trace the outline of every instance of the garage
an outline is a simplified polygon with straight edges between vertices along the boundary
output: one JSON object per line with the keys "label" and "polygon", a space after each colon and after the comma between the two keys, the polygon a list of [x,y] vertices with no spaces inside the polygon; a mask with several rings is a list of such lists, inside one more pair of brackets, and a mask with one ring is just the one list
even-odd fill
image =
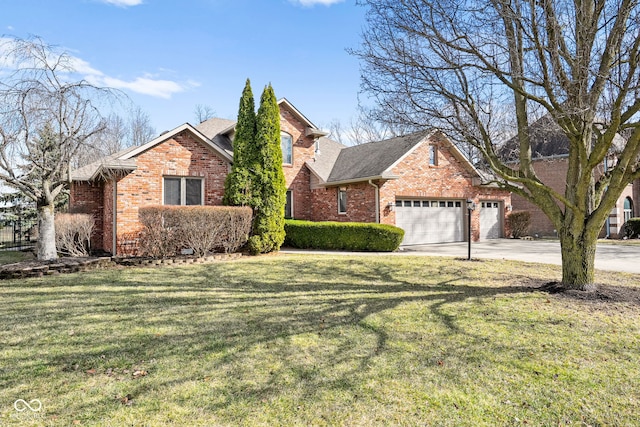
{"label": "garage", "polygon": [[433,243],[456,242],[465,240],[464,223],[464,203],[460,200],[443,200],[421,199],[402,200],[398,199],[395,206],[396,225],[406,231],[402,245],[411,245]]}
{"label": "garage", "polygon": [[502,215],[501,203],[497,201],[482,201],[480,204],[480,239],[483,240],[500,238],[502,235],[501,219]]}

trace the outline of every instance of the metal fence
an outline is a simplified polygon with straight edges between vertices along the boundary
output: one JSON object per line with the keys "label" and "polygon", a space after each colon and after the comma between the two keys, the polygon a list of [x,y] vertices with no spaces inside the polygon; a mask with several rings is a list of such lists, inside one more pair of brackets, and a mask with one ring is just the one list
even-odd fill
{"label": "metal fence", "polygon": [[35,246],[37,239],[37,221],[30,219],[16,218],[18,219],[0,221],[0,250],[4,251],[9,250],[22,250],[32,248]]}

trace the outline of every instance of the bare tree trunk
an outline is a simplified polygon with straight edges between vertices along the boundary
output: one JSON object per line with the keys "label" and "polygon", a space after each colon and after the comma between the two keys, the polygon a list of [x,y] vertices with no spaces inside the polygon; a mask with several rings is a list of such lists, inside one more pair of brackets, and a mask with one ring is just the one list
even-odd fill
{"label": "bare tree trunk", "polygon": [[37,258],[40,260],[53,260],[58,258],[57,254],[55,238],[54,207],[54,203],[52,202],[45,205],[40,205],[37,207],[38,213],[38,230],[39,232],[37,248]]}
{"label": "bare tree trunk", "polygon": [[574,289],[587,291],[595,289],[594,278],[594,266],[597,238],[597,234],[585,229],[582,233],[574,236],[569,232],[560,231],[559,237],[561,246],[562,260],[562,284],[564,289]]}

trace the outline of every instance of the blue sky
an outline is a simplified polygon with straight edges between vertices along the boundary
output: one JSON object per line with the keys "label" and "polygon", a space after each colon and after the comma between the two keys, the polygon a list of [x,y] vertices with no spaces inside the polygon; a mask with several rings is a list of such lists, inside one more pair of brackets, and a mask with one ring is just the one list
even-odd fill
{"label": "blue sky", "polygon": [[157,132],[171,129],[185,122],[195,123],[194,109],[197,104],[209,105],[219,117],[235,119],[240,95],[247,77],[251,79],[254,95],[258,99],[265,85],[271,82],[278,98],[285,97],[318,126],[325,128],[335,118],[346,124],[356,115],[359,87],[359,63],[345,49],[358,47],[364,20],[364,9],[355,5],[355,0],[27,0],[4,0],[0,20],[0,34],[22,37],[38,35],[47,43],[59,46],[73,55],[85,76],[100,84],[121,89],[148,114]]}

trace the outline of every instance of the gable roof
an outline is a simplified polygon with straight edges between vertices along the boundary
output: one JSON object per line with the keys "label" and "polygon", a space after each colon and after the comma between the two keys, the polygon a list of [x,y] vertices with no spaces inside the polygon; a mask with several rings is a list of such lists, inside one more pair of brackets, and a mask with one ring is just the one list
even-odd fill
{"label": "gable roof", "polygon": [[[345,183],[359,182],[375,179],[396,179],[391,170],[423,143],[440,131],[434,130],[426,130],[399,137],[348,147],[326,137],[327,133],[319,129],[303,115],[284,97],[278,103],[289,110],[306,128],[305,135],[317,138],[318,148],[314,158],[306,161],[306,165],[317,178],[320,186],[333,186]],[[118,173],[129,172],[136,169],[135,157],[184,131],[188,131],[201,142],[230,162],[233,161],[232,135],[235,130],[235,122],[227,119],[211,118],[194,127],[187,123],[162,134],[146,144],[129,148],[74,171],[71,177],[73,181],[91,181],[100,176],[106,176],[114,172]],[[444,137],[450,151],[474,177],[479,182],[483,176],[458,149],[454,144]]]}
{"label": "gable roof", "polygon": [[211,148],[229,162],[233,160],[232,152],[227,151],[223,146],[224,141],[218,140],[218,143],[208,138],[201,131],[186,123],[170,131],[164,133],[147,143],[140,146],[133,146],[78,169],[71,172],[71,179],[74,181],[92,181],[100,176],[119,171],[124,172],[129,172],[136,169],[135,157],[144,152],[162,143],[184,131],[188,131],[198,139],[203,144]]}
{"label": "gable roof", "polygon": [[108,172],[109,171],[122,171],[122,172],[135,170],[136,168],[135,160],[120,160],[118,157],[136,148],[137,147],[133,146],[111,155],[105,157],[99,160],[72,171],[71,174],[71,179],[74,181],[91,181]]}
{"label": "gable roof", "polygon": [[[550,114],[546,114],[539,119],[535,121],[528,126],[528,130],[531,148],[532,160],[554,157],[566,157],[569,153],[569,139]],[[519,161],[519,141],[517,135],[505,141],[498,151],[498,155],[506,161]],[[625,139],[619,134],[615,134],[611,150],[616,151],[625,145]]]}
{"label": "gable roof", "polygon": [[423,131],[404,136],[345,148],[339,154],[326,183],[335,183],[377,178],[394,178],[390,172],[391,167],[410,152],[429,135],[432,131]]}
{"label": "gable roof", "polygon": [[318,138],[318,150],[313,159],[307,161],[306,165],[317,178],[322,182],[326,182],[330,175],[338,157],[341,151],[347,148],[345,145],[325,137]]}

